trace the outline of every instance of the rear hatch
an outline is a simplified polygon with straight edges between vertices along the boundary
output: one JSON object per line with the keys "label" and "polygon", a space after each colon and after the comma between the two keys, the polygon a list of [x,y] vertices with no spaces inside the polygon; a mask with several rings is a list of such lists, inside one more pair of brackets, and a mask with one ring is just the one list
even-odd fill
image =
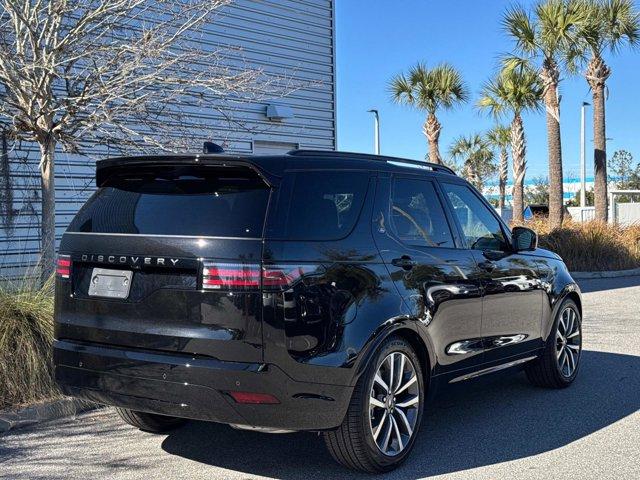
{"label": "rear hatch", "polygon": [[145,162],[112,166],[98,171],[99,188],[74,218],[61,243],[56,282],[56,339],[96,343],[132,349],[178,352],[230,361],[262,362],[262,340],[260,278],[263,228],[271,191],[267,181],[253,166],[239,162],[199,164],[197,159],[192,162],[168,163]]}

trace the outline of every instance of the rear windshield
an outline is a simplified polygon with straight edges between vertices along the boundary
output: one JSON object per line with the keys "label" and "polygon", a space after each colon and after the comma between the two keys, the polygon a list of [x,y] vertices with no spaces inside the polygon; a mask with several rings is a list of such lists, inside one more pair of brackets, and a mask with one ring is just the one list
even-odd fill
{"label": "rear windshield", "polygon": [[68,231],[77,232],[144,234],[258,238],[262,236],[263,225],[270,192],[269,187],[250,169],[225,170],[213,167],[165,167],[161,168],[136,169],[130,172],[125,171],[110,177],[87,202],[72,221]]}

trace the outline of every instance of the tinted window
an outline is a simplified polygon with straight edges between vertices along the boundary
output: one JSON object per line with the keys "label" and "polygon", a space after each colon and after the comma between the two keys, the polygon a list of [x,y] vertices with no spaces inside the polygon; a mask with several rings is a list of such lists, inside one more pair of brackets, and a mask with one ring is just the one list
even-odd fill
{"label": "tinted window", "polygon": [[288,210],[286,218],[285,234],[287,239],[296,240],[333,240],[342,238],[349,234],[356,222],[363,204],[367,189],[369,177],[369,173],[342,171],[322,172],[298,172],[290,175],[287,180],[293,182],[291,194],[284,210]]}
{"label": "tinted window", "polygon": [[210,167],[194,168],[169,168],[165,167],[118,174],[109,178],[103,187],[96,192],[79,212],[69,227],[70,231],[89,232],[202,236],[261,237],[266,209],[270,191],[266,184],[249,169],[222,170]]}
{"label": "tinted window", "polygon": [[452,205],[453,209],[460,224],[468,246],[473,249],[484,250],[504,250],[506,246],[506,241],[499,222],[489,209],[475,194],[469,187],[463,185],[443,183],[442,186]]}
{"label": "tinted window", "polygon": [[443,210],[432,183],[428,181],[414,179],[396,178],[393,183],[391,211],[392,225],[397,236],[405,243],[417,246],[444,247],[454,248],[454,244],[450,229]]}

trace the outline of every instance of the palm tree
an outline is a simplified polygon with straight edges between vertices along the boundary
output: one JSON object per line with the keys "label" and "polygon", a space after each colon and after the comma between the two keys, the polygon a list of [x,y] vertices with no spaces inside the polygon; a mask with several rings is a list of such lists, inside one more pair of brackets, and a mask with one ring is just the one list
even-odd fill
{"label": "palm tree", "polygon": [[633,46],[638,44],[640,33],[640,17],[631,0],[584,0],[582,6],[586,15],[586,19],[579,33],[590,58],[585,72],[585,76],[592,93],[594,140],[594,194],[595,214],[597,220],[606,221],[608,217],[607,200],[605,95],[606,89],[606,82],[611,74],[611,70],[602,57],[607,49],[615,55],[624,45]]}
{"label": "palm tree", "polygon": [[427,138],[429,150],[429,160],[434,163],[442,163],[438,143],[441,130],[441,125],[436,115],[439,109],[452,109],[456,104],[468,101],[468,92],[461,75],[454,67],[446,63],[441,64],[429,70],[423,63],[419,63],[410,69],[407,75],[401,74],[392,79],[389,86],[393,99],[396,103],[408,105],[426,111],[428,115],[423,127],[423,133]]}
{"label": "palm tree", "polygon": [[526,141],[522,118],[522,112],[539,109],[543,88],[540,83],[537,73],[525,64],[510,68],[503,68],[498,74],[496,78],[490,80],[483,85],[481,96],[478,102],[478,108],[487,111],[496,118],[512,115],[510,130],[514,177],[513,198],[513,222],[523,222],[523,207],[524,179],[526,168]]}
{"label": "palm tree", "polygon": [[579,55],[577,35],[578,30],[585,17],[584,10],[576,0],[545,0],[536,4],[532,16],[520,6],[512,7],[504,14],[503,27],[515,43],[516,53],[524,57],[507,59],[506,65],[516,65],[522,61],[534,62],[543,88],[543,98],[546,110],[549,174],[549,219],[551,228],[560,228],[563,220],[563,183],[559,96],[558,91],[562,66],[573,72]]}
{"label": "palm tree", "polygon": [[501,209],[505,207],[506,184],[508,177],[508,150],[511,140],[510,130],[509,127],[502,125],[495,125],[486,135],[487,141],[489,145],[500,150],[499,175],[499,203],[498,205]]}
{"label": "palm tree", "polygon": [[489,144],[478,134],[468,136],[460,136],[454,140],[449,150],[449,155],[455,160],[462,160],[463,164],[462,171],[463,176],[468,180],[481,192],[483,191],[485,180],[496,173],[497,168],[494,162],[494,153]]}

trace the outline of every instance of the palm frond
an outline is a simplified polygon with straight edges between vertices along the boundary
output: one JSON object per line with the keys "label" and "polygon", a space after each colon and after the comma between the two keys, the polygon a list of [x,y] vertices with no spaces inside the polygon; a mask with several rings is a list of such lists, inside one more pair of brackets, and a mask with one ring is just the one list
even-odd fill
{"label": "palm frond", "polygon": [[538,36],[535,25],[530,15],[525,9],[520,6],[514,6],[507,9],[502,20],[502,27],[513,40],[514,38],[516,45],[516,50],[522,53],[533,55],[538,48]]}
{"label": "palm frond", "polygon": [[507,54],[500,57],[500,64],[504,71],[511,71],[516,70],[529,69],[533,70],[535,68],[530,58],[521,57],[513,54]]}
{"label": "palm frond", "polygon": [[413,106],[434,114],[439,108],[451,109],[455,104],[468,101],[468,91],[460,73],[452,66],[448,64],[442,64],[430,69],[423,63],[419,63],[409,69],[407,75],[401,74],[391,80],[389,88],[394,102]]}
{"label": "palm frond", "polygon": [[510,110],[507,102],[508,94],[506,91],[504,83],[499,76],[485,82],[482,87],[480,97],[476,105],[481,111],[487,111],[492,117],[499,118],[508,114]]}
{"label": "palm frond", "polygon": [[609,49],[614,54],[619,52],[625,45],[636,46],[640,41],[640,15],[636,9],[632,0],[582,0],[578,3],[585,18],[579,28],[579,39],[586,44],[595,56],[601,56],[605,49]]}
{"label": "palm frond", "polygon": [[467,102],[469,98],[469,93],[461,74],[455,67],[447,63],[443,63],[430,70],[430,78],[437,92],[441,105],[447,109],[452,108],[455,104]]}
{"label": "palm frond", "polygon": [[537,22],[539,26],[539,43],[546,58],[563,58],[570,57],[575,58],[577,53],[580,49],[579,35],[580,27],[586,22],[588,15],[588,10],[582,8],[582,0],[546,0],[537,5],[535,9]]}
{"label": "palm frond", "polygon": [[424,63],[418,62],[417,64],[410,68],[408,76],[412,85],[425,84],[429,84],[429,77],[430,71],[428,67]]}
{"label": "palm frond", "polygon": [[604,33],[606,38],[605,43],[613,53],[618,53],[621,48],[626,44],[633,46],[637,45],[640,40],[640,16],[631,0],[604,0],[601,5],[601,9]]}
{"label": "palm frond", "polygon": [[412,85],[409,79],[402,74],[399,74],[390,81],[389,86],[389,90],[392,96],[393,102],[412,105],[414,102]]}
{"label": "palm frond", "polygon": [[578,66],[585,58],[586,45],[581,36],[581,32],[585,31],[586,21],[590,14],[590,6],[586,6],[586,2],[593,2],[597,0],[540,0],[530,11],[520,6],[510,7],[504,15],[502,23],[503,28],[515,43],[515,58],[520,58],[545,62],[549,65],[556,65],[560,68],[564,67],[570,73],[575,72]]}
{"label": "palm frond", "polygon": [[437,97],[435,89],[435,86],[431,80],[429,68],[423,63],[417,63],[416,65],[410,68],[408,76],[413,91],[416,99],[417,106],[422,109],[427,111],[430,113],[434,113],[438,107]]}
{"label": "palm frond", "polygon": [[469,137],[462,135],[455,138],[449,148],[448,154],[452,159],[457,160],[462,159],[466,159],[471,148],[472,142]]}
{"label": "palm frond", "polygon": [[485,159],[493,156],[493,153],[489,144],[480,134],[476,133],[468,136],[462,135],[454,139],[449,150],[449,155],[455,159],[462,159],[466,160],[470,158],[480,158]]}
{"label": "palm frond", "polygon": [[496,77],[490,80],[483,85],[480,98],[477,105],[480,110],[488,111],[493,116],[498,118],[510,113],[518,114],[529,110],[534,111],[540,109],[543,89],[536,71],[526,64],[520,64],[511,68],[503,68]]}
{"label": "palm frond", "polygon": [[584,18],[578,29],[578,36],[583,45],[593,52],[601,53],[603,49],[604,38],[603,35],[602,6],[600,0],[581,0],[579,4]]}
{"label": "palm frond", "polygon": [[485,180],[497,172],[497,166],[494,161],[494,153],[489,143],[478,133],[467,136],[461,136],[456,138],[450,147],[449,152],[451,163],[457,164],[457,160],[462,160],[462,174],[481,190]]}
{"label": "palm frond", "polygon": [[510,127],[501,124],[497,124],[485,134],[486,140],[489,145],[494,147],[501,148],[505,148],[509,146],[511,142],[511,131]]}

